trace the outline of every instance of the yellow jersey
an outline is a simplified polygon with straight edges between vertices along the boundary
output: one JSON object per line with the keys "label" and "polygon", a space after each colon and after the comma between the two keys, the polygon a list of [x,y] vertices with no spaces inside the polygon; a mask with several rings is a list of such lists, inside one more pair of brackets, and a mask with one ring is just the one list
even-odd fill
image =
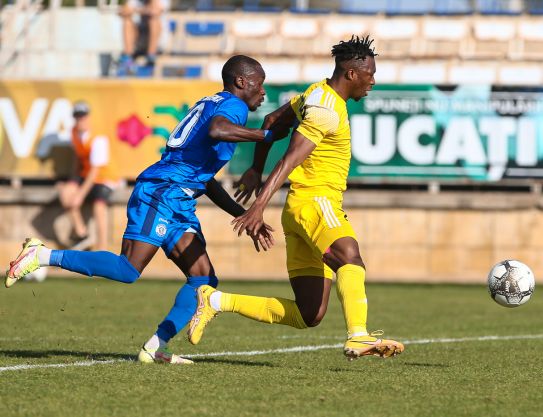
{"label": "yellow jersey", "polygon": [[326,79],[320,82],[312,84],[303,94],[291,98],[291,106],[296,114],[299,124],[296,130],[309,140],[316,144],[314,151],[288,176],[291,183],[291,190],[295,195],[304,196],[327,195],[341,199],[346,186],[351,157],[351,135],[346,103],[327,83]]}

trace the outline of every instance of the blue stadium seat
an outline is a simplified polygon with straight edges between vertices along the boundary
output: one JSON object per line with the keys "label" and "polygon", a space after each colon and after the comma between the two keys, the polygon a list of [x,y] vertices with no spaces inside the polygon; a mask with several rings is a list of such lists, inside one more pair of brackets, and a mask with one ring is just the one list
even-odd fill
{"label": "blue stadium seat", "polygon": [[390,15],[422,15],[427,14],[432,12],[434,8],[434,0],[388,0],[386,9],[386,13]]}
{"label": "blue stadium seat", "polygon": [[438,15],[460,15],[471,14],[473,13],[473,9],[471,4],[471,0],[435,0],[434,8],[433,12]]}
{"label": "blue stadium seat", "polygon": [[222,12],[235,11],[235,6],[229,6],[221,5],[219,6],[215,5],[213,0],[197,0],[195,8],[196,11],[203,12]]}
{"label": "blue stadium seat", "polygon": [[278,13],[283,11],[283,8],[278,6],[268,5],[262,5],[260,0],[244,0],[242,10],[245,12],[261,12]]}
{"label": "blue stadium seat", "polygon": [[514,3],[508,0],[476,0],[476,10],[480,13],[486,15],[517,15],[521,13],[521,10],[514,8]]}
{"label": "blue stadium seat", "polygon": [[[448,0],[360,0],[342,0],[340,4],[340,13],[355,13],[370,14],[385,13],[389,15],[422,15],[431,13],[435,10],[437,5],[449,2]],[[452,3],[462,4],[470,0],[449,1]]]}
{"label": "blue stadium seat", "polygon": [[526,6],[526,11],[530,14],[538,15],[542,15],[543,13],[543,1],[541,0],[528,0]]}
{"label": "blue stadium seat", "polygon": [[331,13],[331,9],[325,8],[313,8],[303,9],[291,8],[288,10],[292,13],[299,14],[326,14]]}
{"label": "blue stadium seat", "polygon": [[202,67],[198,65],[187,65],[183,66],[171,65],[165,65],[162,69],[162,77],[169,78],[173,77],[176,78],[187,78],[194,79],[201,78],[202,74]]}
{"label": "blue stadium seat", "polygon": [[268,6],[248,5],[244,5],[242,9],[245,12],[254,12],[275,13],[279,13],[283,11],[284,10],[280,7],[276,6]]}
{"label": "blue stadium seat", "polygon": [[386,12],[388,0],[341,0],[340,5],[339,12],[347,14],[357,13],[364,14],[373,14],[382,13]]}
{"label": "blue stadium seat", "polygon": [[148,65],[144,66],[137,66],[136,69],[134,76],[137,77],[144,78],[148,78],[153,76],[153,67]]}
{"label": "blue stadium seat", "polygon": [[223,22],[205,21],[196,21],[191,22],[187,22],[185,25],[185,29],[186,33],[192,36],[215,36],[220,35],[224,33],[225,26]]}

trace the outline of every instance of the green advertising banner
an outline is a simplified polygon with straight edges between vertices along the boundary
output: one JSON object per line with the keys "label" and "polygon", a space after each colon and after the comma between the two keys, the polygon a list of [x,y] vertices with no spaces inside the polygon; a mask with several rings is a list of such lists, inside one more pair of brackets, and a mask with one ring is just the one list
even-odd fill
{"label": "green advertising banner", "polygon": [[[543,178],[543,89],[525,88],[507,88],[491,86],[456,86],[440,87],[429,85],[407,86],[386,85],[375,87],[368,97],[358,102],[348,101],[352,139],[352,160],[349,174],[351,179],[392,181],[421,179],[426,180],[473,181],[493,182],[505,179],[534,178]],[[266,114],[283,104],[294,95],[304,91],[307,85],[267,86],[267,99],[263,106],[251,116],[250,126],[258,127]],[[240,145],[229,167],[230,174],[241,174],[251,164],[253,145]],[[274,145],[266,169],[270,170],[286,149],[287,139]]]}
{"label": "green advertising banner", "polygon": [[[491,86],[433,86],[377,85],[367,98],[358,102],[348,101],[352,139],[351,180],[387,182],[442,180],[495,182],[506,179],[543,178],[543,88],[507,88]],[[90,104],[93,130],[110,138],[112,161],[121,177],[133,180],[147,166],[158,160],[171,131],[198,99],[222,89],[219,83],[172,80],[14,81],[0,81],[0,177],[41,178],[54,178],[65,174],[69,166],[65,153],[73,123],[71,106],[74,100],[84,99]],[[265,116],[297,94],[305,90],[308,85],[286,84],[278,86],[268,85],[266,100],[256,112],[250,114],[249,127],[260,127]],[[252,162],[252,144],[238,145],[235,156],[227,168],[229,173],[240,176]],[[284,152],[288,143],[286,139],[274,145],[266,168],[268,173]]]}

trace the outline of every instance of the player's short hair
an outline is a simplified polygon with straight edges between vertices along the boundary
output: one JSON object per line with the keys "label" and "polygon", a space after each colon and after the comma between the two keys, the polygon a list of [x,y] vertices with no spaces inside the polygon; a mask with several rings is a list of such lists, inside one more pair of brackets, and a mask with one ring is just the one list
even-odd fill
{"label": "player's short hair", "polygon": [[222,76],[223,82],[225,86],[232,85],[234,84],[236,78],[240,76],[246,76],[251,74],[255,72],[259,69],[261,69],[261,64],[256,60],[250,57],[243,55],[235,55],[227,60],[222,69]]}
{"label": "player's short hair", "polygon": [[370,39],[368,34],[366,37],[359,38],[359,36],[353,35],[349,41],[341,41],[332,47],[331,55],[335,58],[336,66],[342,62],[353,60],[360,60],[364,61],[367,57],[374,57],[378,55],[372,46],[374,39]]}

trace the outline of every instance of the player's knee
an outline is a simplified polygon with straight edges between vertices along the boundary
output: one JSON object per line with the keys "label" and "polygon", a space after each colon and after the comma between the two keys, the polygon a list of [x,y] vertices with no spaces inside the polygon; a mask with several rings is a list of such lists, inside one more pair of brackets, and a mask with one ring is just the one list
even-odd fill
{"label": "player's knee", "polygon": [[122,254],[119,258],[118,273],[120,278],[120,282],[126,283],[127,284],[131,284],[135,282],[139,278],[141,274],[131,262]]}
{"label": "player's knee", "polygon": [[123,18],[128,19],[132,19],[132,17],[135,13],[135,9],[132,7],[126,4],[120,9],[119,15]]}
{"label": "player's knee", "polygon": [[341,267],[348,264],[361,266],[361,267],[365,268],[365,266],[358,250],[358,247],[354,246],[350,246],[339,250],[332,248],[326,253],[323,256],[323,262],[328,266],[335,272]]}
{"label": "player's knee", "polygon": [[302,316],[307,327],[316,327],[319,325],[323,318],[323,316],[315,315],[311,315],[313,316],[304,317]]}
{"label": "player's knee", "polygon": [[300,312],[305,323],[308,327],[315,327],[319,325],[323,319],[326,313],[326,307],[322,306],[316,308],[312,308],[300,309]]}

